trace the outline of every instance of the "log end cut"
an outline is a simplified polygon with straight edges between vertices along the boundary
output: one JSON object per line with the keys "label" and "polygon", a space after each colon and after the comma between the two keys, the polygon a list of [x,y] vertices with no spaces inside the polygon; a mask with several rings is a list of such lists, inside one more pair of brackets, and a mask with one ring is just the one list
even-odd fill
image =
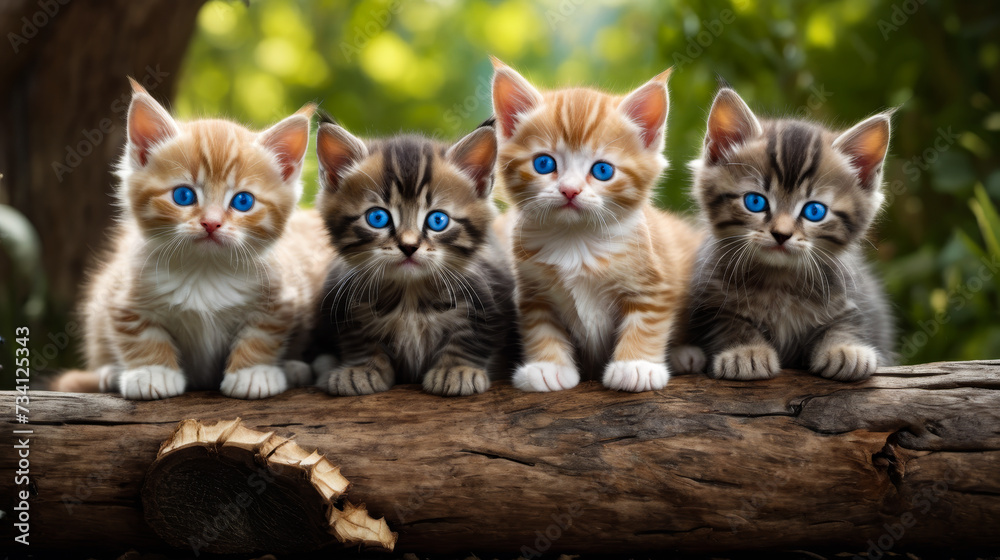
{"label": "log end cut", "polygon": [[335,542],[392,551],[397,537],[384,520],[371,517],[362,505],[354,505],[343,498],[350,484],[335,465],[317,451],[309,452],[281,435],[249,429],[238,419],[209,426],[195,420],[183,420],[169,439],[164,442],[147,473],[141,493],[146,522],[165,541],[176,547],[221,554],[265,552],[284,554],[312,551]]}

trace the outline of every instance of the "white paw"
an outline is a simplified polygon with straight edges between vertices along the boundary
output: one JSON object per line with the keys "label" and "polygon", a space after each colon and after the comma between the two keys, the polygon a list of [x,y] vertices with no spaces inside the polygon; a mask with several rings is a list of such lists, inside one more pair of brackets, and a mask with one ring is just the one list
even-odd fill
{"label": "white paw", "polygon": [[671,365],[674,371],[678,373],[699,373],[704,371],[707,361],[704,353],[700,347],[689,345],[685,345],[674,348],[671,352],[670,357]]}
{"label": "white paw", "polygon": [[615,361],[608,364],[603,375],[603,383],[608,389],[633,392],[638,392],[661,389],[666,386],[670,376],[669,372],[665,364],[639,360],[633,361]]}
{"label": "white paw", "polygon": [[780,362],[776,351],[768,345],[763,344],[759,345],[748,345],[733,347],[716,355],[712,363],[711,376],[718,379],[749,380],[766,379],[774,377],[780,373]]}
{"label": "white paw", "polygon": [[251,399],[258,399],[270,397],[284,392],[288,387],[288,381],[283,371],[278,367],[271,365],[255,365],[225,374],[219,391],[232,398]]}
{"label": "white paw", "polygon": [[541,392],[564,390],[574,387],[579,383],[580,377],[575,367],[561,365],[551,362],[532,362],[521,366],[515,371],[512,380],[514,386],[524,391]]}
{"label": "white paw", "polygon": [[454,366],[452,367],[441,367],[432,369],[423,377],[423,389],[429,393],[446,396],[465,396],[484,392],[490,387],[490,381],[484,369],[467,366]]}
{"label": "white paw", "polygon": [[289,387],[302,387],[309,386],[313,381],[313,374],[311,366],[305,362],[297,360],[284,360],[280,366],[286,377]]}
{"label": "white paw", "polygon": [[860,345],[845,344],[830,347],[817,352],[813,358],[812,371],[828,379],[846,382],[862,380],[870,377],[876,370],[878,361],[877,352],[872,348]]}
{"label": "white paw", "polygon": [[161,366],[144,366],[122,371],[118,376],[118,385],[119,391],[126,399],[141,400],[151,400],[171,397],[183,394],[186,384],[186,378],[180,370]]}

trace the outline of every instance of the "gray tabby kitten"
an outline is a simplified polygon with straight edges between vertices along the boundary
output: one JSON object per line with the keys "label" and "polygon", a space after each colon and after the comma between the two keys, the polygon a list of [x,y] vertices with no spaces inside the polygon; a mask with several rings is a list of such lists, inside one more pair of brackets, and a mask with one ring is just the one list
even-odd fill
{"label": "gray tabby kitten", "polygon": [[395,383],[422,382],[425,391],[443,395],[466,395],[484,392],[490,386],[490,373],[502,370],[508,354],[515,312],[513,301],[514,280],[491,226],[497,213],[491,195],[497,146],[493,122],[486,123],[450,147],[419,136],[404,136],[364,142],[331,121],[321,124],[317,138],[321,187],[317,203],[341,259],[328,276],[324,313],[332,330],[319,340],[329,354],[313,362],[321,386],[334,395],[359,395],[387,390]]}
{"label": "gray tabby kitten", "polygon": [[[782,367],[806,369],[823,377],[843,381],[866,379],[880,366],[894,362],[892,317],[882,289],[863,258],[861,244],[884,198],[881,192],[882,168],[890,137],[890,112],[878,114],[839,134],[809,122],[794,120],[758,120],[746,104],[732,89],[723,88],[713,101],[702,157],[691,165],[695,173],[694,192],[711,234],[701,248],[692,283],[692,327],[695,343],[709,356],[708,372],[712,377],[728,379],[758,379],[776,376]],[[702,369],[704,359],[687,360],[687,371]]]}

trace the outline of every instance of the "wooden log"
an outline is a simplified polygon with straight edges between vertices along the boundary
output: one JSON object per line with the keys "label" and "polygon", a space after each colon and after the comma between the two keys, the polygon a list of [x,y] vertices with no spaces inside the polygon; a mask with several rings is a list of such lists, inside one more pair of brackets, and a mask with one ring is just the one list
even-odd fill
{"label": "wooden log", "polygon": [[156,459],[146,473],[142,489],[142,505],[147,524],[168,543],[176,547],[220,554],[248,553],[265,550],[280,554],[313,551],[334,542],[392,551],[397,536],[389,530],[384,520],[371,518],[363,505],[355,506],[344,498],[350,484],[337,467],[320,453],[304,449],[289,439],[275,434],[246,428],[239,419],[207,425],[195,420],[184,420],[160,449]]}
{"label": "wooden log", "polygon": [[[148,549],[165,546],[144,522],[140,494],[145,473],[179,420],[191,418],[209,422],[240,416],[248,427],[292,437],[304,448],[322,450],[353,484],[349,494],[400,534],[396,551],[460,552],[478,551],[616,553],[671,548],[695,553],[740,549],[836,547],[841,550],[930,546],[941,548],[1000,547],[1000,360],[887,368],[868,381],[847,385],[793,372],[761,382],[713,381],[700,376],[678,376],[662,391],[634,394],[611,392],[592,382],[555,394],[528,394],[501,383],[483,395],[451,399],[426,395],[413,385],[366,397],[334,398],[308,388],[261,401],[235,401],[214,393],[196,393],[159,402],[130,402],[113,395],[34,393],[31,404],[31,475],[36,494],[30,499],[32,546],[64,549],[105,544]],[[0,473],[16,470],[13,453],[0,454]],[[0,397],[6,411],[13,409],[13,393]],[[24,426],[8,423],[4,432]]]}

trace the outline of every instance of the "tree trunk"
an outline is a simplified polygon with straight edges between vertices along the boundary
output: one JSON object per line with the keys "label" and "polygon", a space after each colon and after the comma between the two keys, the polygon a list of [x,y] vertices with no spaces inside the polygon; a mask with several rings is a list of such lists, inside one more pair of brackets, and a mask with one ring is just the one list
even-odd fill
{"label": "tree trunk", "polygon": [[106,228],[112,217],[113,166],[122,152],[130,88],[126,76],[131,76],[144,83],[154,97],[171,99],[201,0],[6,0],[0,4],[0,26],[6,37],[0,70],[0,178],[0,204],[10,204],[22,212],[35,226],[41,239],[43,267],[47,275],[54,314],[64,316],[73,303],[85,268],[96,251],[103,247]]}
{"label": "tree trunk", "polygon": [[[623,553],[672,548],[699,553],[738,549],[836,547],[842,550],[928,546],[953,548],[1000,547],[1000,361],[887,368],[866,383],[842,384],[791,371],[773,380],[757,382],[715,381],[699,376],[678,376],[662,391],[633,394],[607,391],[595,383],[555,394],[527,394],[501,383],[483,395],[453,399],[431,396],[410,385],[366,397],[334,398],[308,388],[261,401],[235,401],[213,393],[195,393],[159,402],[130,402],[113,395],[34,393],[28,426],[8,423],[6,430],[30,428],[30,472],[37,493],[30,500],[32,546],[66,549],[114,544],[148,548],[164,546],[144,521],[140,498],[145,474],[181,419],[198,419],[205,423],[241,417],[247,427],[294,437],[299,446],[325,454],[352,484],[348,495],[399,534],[396,551],[447,552],[498,550],[516,552]],[[14,455],[2,454],[0,473],[15,471]],[[13,410],[13,393],[0,397],[4,410]]]}

